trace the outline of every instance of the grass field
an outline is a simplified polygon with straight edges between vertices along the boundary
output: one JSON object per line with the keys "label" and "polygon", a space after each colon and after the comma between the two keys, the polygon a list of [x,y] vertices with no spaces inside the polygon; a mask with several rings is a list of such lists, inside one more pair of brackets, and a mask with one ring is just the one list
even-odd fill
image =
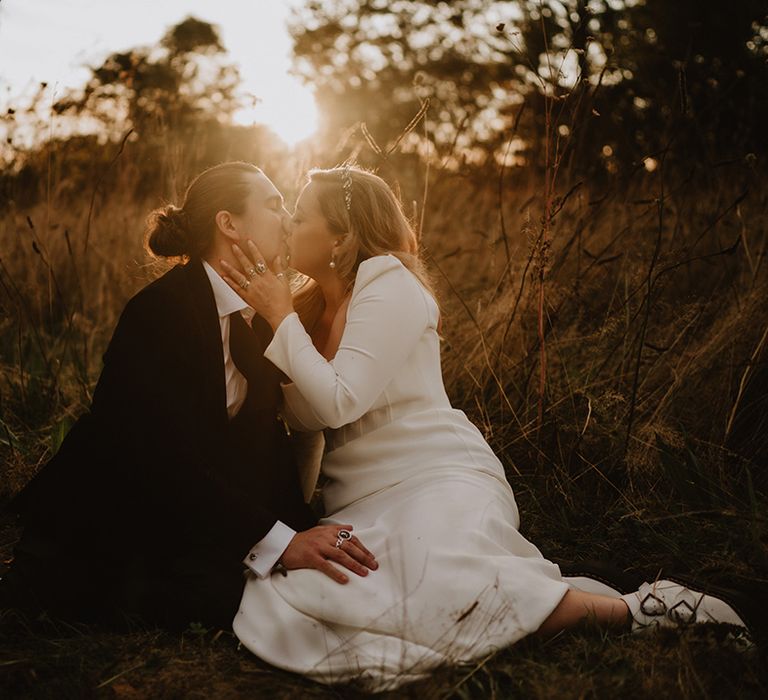
{"label": "grass field", "polygon": [[[597,187],[561,175],[561,198],[549,202],[549,219],[538,174],[525,171],[457,174],[433,168],[426,193],[423,169],[399,180],[406,209],[423,222],[422,243],[442,297],[443,367],[449,395],[476,422],[502,460],[520,507],[523,533],[556,562],[601,558],[654,576],[660,567],[719,580],[768,582],[768,374],[766,370],[768,197],[764,174],[748,162],[710,168],[641,170]],[[112,169],[108,186],[76,188],[53,167],[40,200],[27,206],[9,201],[0,217],[0,504],[14,494],[58,447],[75,418],[86,409],[114,323],[128,297],[163,270],[141,251],[142,221],[159,199],[134,194],[144,166],[128,147]],[[0,690],[3,697],[355,697],[355,688],[326,688],[269,668],[238,646],[233,634],[191,626],[181,637],[143,628],[121,635],[44,620],[21,620],[8,611],[0,619]],[[392,697],[766,697],[768,676],[764,654],[741,654],[719,642],[723,631],[709,627],[649,636],[608,636],[591,627],[544,643],[529,639],[469,668],[448,670],[396,693]],[[295,197],[298,169],[265,165],[289,198]],[[2,553],[9,557],[16,530],[7,524],[0,534]],[[166,198],[178,189],[169,177]]]}

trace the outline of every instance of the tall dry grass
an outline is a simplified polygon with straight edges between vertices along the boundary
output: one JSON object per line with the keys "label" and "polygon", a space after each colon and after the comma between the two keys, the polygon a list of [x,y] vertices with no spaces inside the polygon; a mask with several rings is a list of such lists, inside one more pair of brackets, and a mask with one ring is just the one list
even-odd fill
{"label": "tall dry grass", "polygon": [[[520,505],[523,530],[548,556],[566,562],[586,557],[611,558],[626,567],[648,572],[654,565],[753,580],[768,580],[765,454],[766,231],[768,198],[760,187],[765,174],[742,162],[713,169],[637,171],[621,184],[592,185],[563,170],[556,188],[547,194],[536,169],[462,171],[401,167],[393,157],[387,170],[420,227],[422,244],[441,293],[444,377],[452,401],[472,417],[503,461]],[[193,172],[185,161],[176,162],[160,191],[135,196],[146,167],[140,150],[129,143],[110,166],[109,177],[76,189],[64,175],[52,175],[44,199],[29,207],[8,202],[0,221],[0,485],[0,498],[7,499],[54,453],[77,416],[87,409],[104,350],[123,305],[133,293],[164,270],[142,250],[143,220],[161,201],[173,201]],[[523,646],[464,676],[449,675],[428,690],[437,697],[473,687],[495,687],[518,668],[540,668],[547,651]],[[293,201],[309,158],[260,162]],[[526,693],[569,688],[568,675],[531,674]],[[648,648],[631,641],[608,652],[640,670]],[[260,669],[260,682],[289,693],[306,687]],[[115,641],[86,635],[73,641],[72,651],[88,642],[108,657]],[[221,650],[234,675],[220,682],[243,684],[241,663]],[[738,662],[753,688],[760,686],[753,669]],[[573,667],[574,657],[560,650],[561,663]],[[177,654],[165,641],[158,658]],[[574,648],[596,650],[588,638]],[[34,653],[39,641],[30,636],[25,643]],[[677,660],[696,674],[697,663]]]}
{"label": "tall dry grass", "polygon": [[[667,507],[751,512],[766,481],[759,462],[767,450],[760,407],[765,390],[764,348],[768,316],[764,302],[767,199],[760,189],[761,173],[743,164],[732,164],[714,172],[695,168],[687,174],[639,169],[627,186],[596,189],[561,174],[561,190],[568,194],[548,220],[546,261],[541,258],[543,213],[555,195],[545,193],[535,172],[518,169],[502,177],[494,171],[459,173],[433,169],[423,207],[424,173],[392,171],[405,201],[417,201],[416,214],[423,223],[422,242],[442,295],[444,311],[444,371],[449,394],[471,415],[506,462],[512,480],[531,475],[547,484],[545,500],[553,497],[564,510],[590,507],[594,494],[610,494],[630,512],[643,513],[649,490]],[[50,183],[49,196],[29,209],[10,205],[0,221],[0,274],[3,314],[0,348],[2,368],[2,440],[5,497],[15,491],[57,446],[76,416],[87,407],[105,346],[125,300],[164,269],[144,254],[141,237],[145,215],[161,201],[173,200],[189,176],[180,162],[165,191],[137,200],[132,194],[142,169],[129,144],[114,160],[110,189],[71,193],[64,178]],[[302,177],[297,164],[282,161],[265,165],[293,198]],[[546,368],[542,393],[542,338],[546,344]]]}
{"label": "tall dry grass", "polygon": [[[426,240],[439,245],[432,255],[448,286],[444,372],[453,397],[468,410],[507,465],[512,485],[523,494],[549,545],[564,558],[598,554],[601,540],[596,534],[621,524],[658,522],[649,538],[663,549],[651,557],[678,565],[699,566],[709,544],[687,548],[685,541],[697,527],[691,517],[725,520],[749,542],[735,566],[744,571],[756,566],[765,576],[766,554],[765,505],[765,437],[766,379],[764,347],[768,320],[765,298],[766,198],[759,188],[760,175],[738,166],[726,173],[694,173],[687,179],[643,172],[626,190],[601,192],[581,186],[551,222],[546,281],[545,333],[548,365],[542,415],[538,382],[541,366],[540,294],[533,269],[544,193],[532,183],[512,186],[504,201],[512,263],[506,265],[498,223],[498,206],[490,189],[480,195],[457,182],[432,188],[435,203]],[[629,532],[618,549],[606,547],[610,555],[636,567],[650,558]],[[451,238],[446,252],[440,235],[463,228],[461,242]],[[722,568],[719,551],[711,556],[712,568]],[[679,538],[669,537],[668,525],[679,525]]]}

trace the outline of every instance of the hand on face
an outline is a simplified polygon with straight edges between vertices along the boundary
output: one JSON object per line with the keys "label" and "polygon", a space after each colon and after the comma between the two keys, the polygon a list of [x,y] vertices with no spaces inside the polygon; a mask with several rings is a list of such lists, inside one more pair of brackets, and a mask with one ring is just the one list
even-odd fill
{"label": "hand on face", "polygon": [[225,273],[223,278],[237,294],[276,330],[284,318],[293,312],[293,303],[288,281],[285,274],[283,259],[277,256],[269,267],[255,243],[249,240],[247,244],[249,256],[245,254],[238,245],[233,245],[232,250],[239,264],[239,270],[224,260],[220,261]]}

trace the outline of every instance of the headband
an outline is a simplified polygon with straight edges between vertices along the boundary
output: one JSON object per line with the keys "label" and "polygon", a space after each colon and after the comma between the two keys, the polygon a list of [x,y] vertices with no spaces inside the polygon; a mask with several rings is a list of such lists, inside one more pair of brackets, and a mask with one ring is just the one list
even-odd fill
{"label": "headband", "polygon": [[342,184],[344,192],[346,209],[351,214],[352,186],[352,178],[349,163],[343,167],[342,174]]}

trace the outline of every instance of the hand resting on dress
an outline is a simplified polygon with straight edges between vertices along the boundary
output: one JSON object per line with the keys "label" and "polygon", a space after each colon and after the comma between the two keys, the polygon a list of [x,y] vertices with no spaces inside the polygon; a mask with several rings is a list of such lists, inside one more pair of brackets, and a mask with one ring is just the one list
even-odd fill
{"label": "hand resting on dress", "polygon": [[310,568],[319,570],[338,583],[344,584],[348,582],[349,578],[330,562],[335,562],[360,576],[367,576],[368,572],[379,568],[374,555],[354,536],[339,547],[335,546],[340,529],[352,530],[352,525],[321,525],[296,534],[281,557],[281,562],[286,569]]}

